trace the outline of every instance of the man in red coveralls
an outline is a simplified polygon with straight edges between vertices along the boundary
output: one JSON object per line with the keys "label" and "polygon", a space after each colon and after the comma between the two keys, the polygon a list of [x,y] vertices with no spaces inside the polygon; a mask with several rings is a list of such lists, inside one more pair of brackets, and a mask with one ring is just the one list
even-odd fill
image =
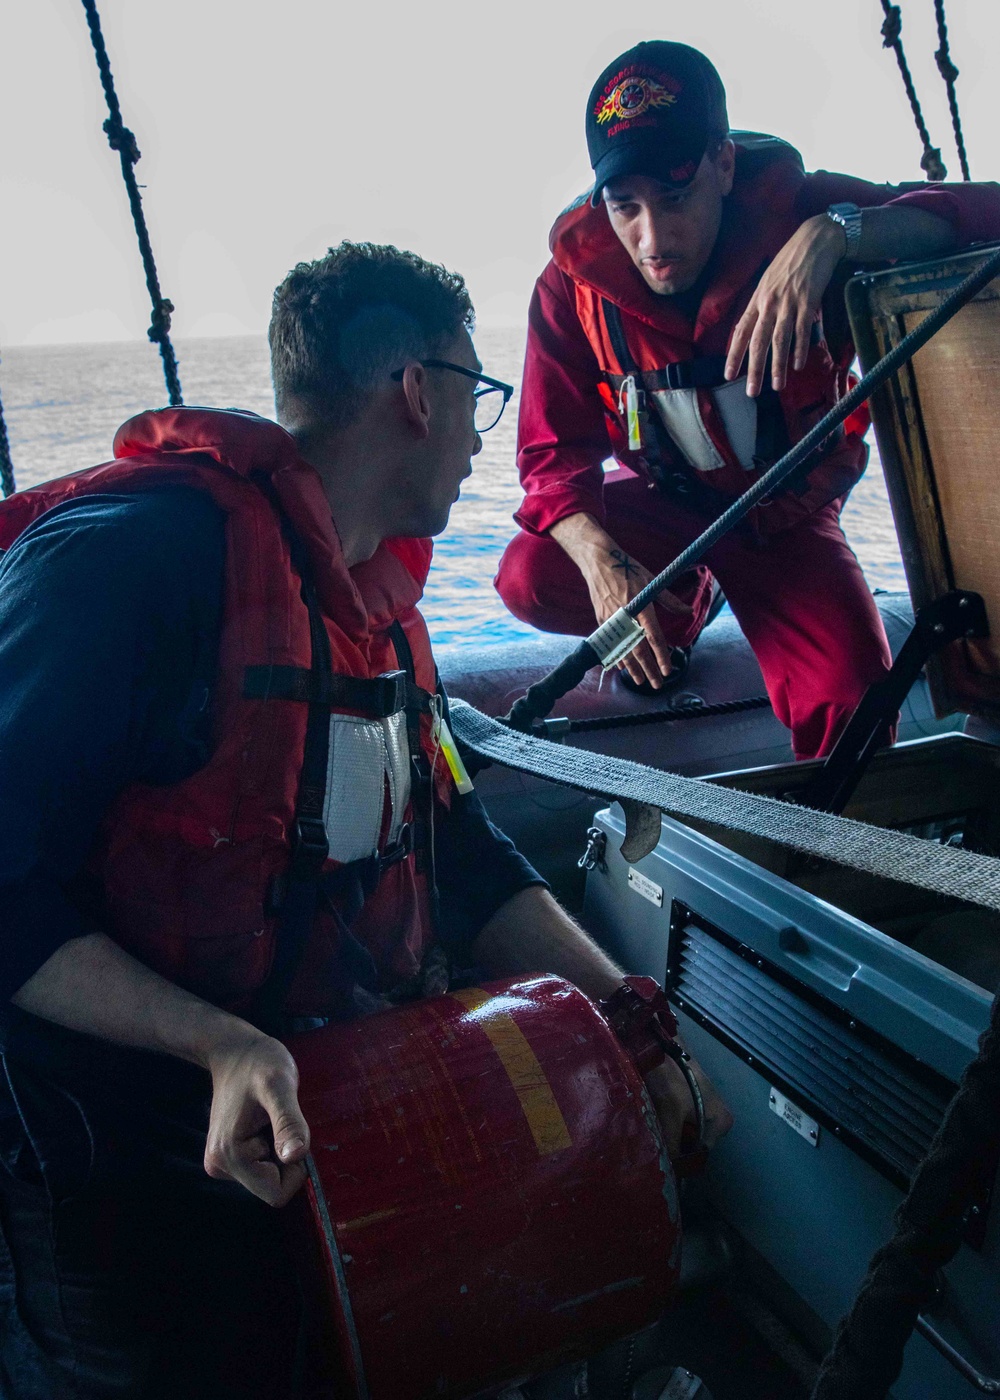
{"label": "man in red coveralls", "polygon": [[[702,53],[681,44],[652,41],[623,53],[600,75],[587,102],[586,127],[595,191],[560,215],[550,235],[552,259],[538,280],[531,304],[519,427],[519,470],[526,497],[515,517],[521,529],[503,556],[495,585],[511,612],[545,631],[587,635],[629,600],[844,395],[854,353],[843,309],[842,284],[857,264],[931,257],[1000,233],[1000,192],[995,185],[888,187],[825,172],[806,174],[796,151],[774,138],[730,131],[720,75]],[[759,661],[769,695],[800,759],[827,754],[866,687],[883,675],[891,659],[879,613],[839,523],[840,507],[867,465],[866,415],[855,414],[778,496],[762,504],[640,618],[647,638],[624,664],[627,684],[658,690],[707,620],[715,575]],[[610,447],[619,470],[603,474]]]}

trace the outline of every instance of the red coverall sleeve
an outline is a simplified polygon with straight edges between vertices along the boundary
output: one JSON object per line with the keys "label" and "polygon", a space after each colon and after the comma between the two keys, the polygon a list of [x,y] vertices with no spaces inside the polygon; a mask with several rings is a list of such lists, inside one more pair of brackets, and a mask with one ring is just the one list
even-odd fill
{"label": "red coverall sleeve", "polygon": [[586,511],[604,523],[602,463],[611,453],[598,386],[600,368],[579,321],[571,282],[551,261],[536,283],[529,310],[528,335],[518,423],[518,466],[525,497],[514,518],[526,532],[541,535],[562,518]]}
{"label": "red coverall sleeve", "polygon": [[994,182],[928,183],[908,187],[876,184],[849,176],[820,171],[807,176],[797,198],[797,211],[803,220],[826,210],[831,203],[851,202],[863,207],[890,205],[923,209],[948,221],[954,230],[957,246],[961,248],[973,242],[1000,238],[1000,185]]}

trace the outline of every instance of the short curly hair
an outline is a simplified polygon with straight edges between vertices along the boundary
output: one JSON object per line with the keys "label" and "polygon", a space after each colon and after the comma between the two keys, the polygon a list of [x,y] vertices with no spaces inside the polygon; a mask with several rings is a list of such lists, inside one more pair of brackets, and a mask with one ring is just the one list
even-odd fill
{"label": "short curly hair", "polygon": [[472,331],[475,313],[463,277],[391,245],[344,242],[314,262],[297,264],[275,291],[269,333],[272,377],[279,420],[285,420],[292,401],[305,405],[318,422],[336,431],[358,419],[368,395],[378,382],[409,359],[431,358],[464,327]]}

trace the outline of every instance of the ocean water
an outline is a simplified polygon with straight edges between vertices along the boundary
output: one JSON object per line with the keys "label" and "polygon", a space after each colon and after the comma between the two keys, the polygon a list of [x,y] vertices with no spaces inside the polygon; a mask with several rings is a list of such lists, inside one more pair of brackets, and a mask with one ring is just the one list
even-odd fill
{"label": "ocean water", "polygon": [[[159,354],[144,341],[94,345],[14,348],[5,351],[0,369],[0,387],[19,486],[32,485],[110,458],[113,434],[121,422],[145,408],[162,404],[165,396]],[[502,551],[515,530],[511,515],[521,498],[515,462],[515,435],[518,390],[497,427],[485,436],[484,445],[444,535],[438,538],[423,607],[435,643],[476,644],[538,635],[508,614],[491,584]],[[178,342],[177,351],[186,403],[247,409],[270,417],[273,411],[264,338],[241,337]],[[847,505],[843,518],[846,532],[873,588],[905,589],[904,574],[877,455],[873,449],[871,466]],[[524,330],[483,328],[476,335],[477,348],[487,372],[519,387],[524,347]]]}

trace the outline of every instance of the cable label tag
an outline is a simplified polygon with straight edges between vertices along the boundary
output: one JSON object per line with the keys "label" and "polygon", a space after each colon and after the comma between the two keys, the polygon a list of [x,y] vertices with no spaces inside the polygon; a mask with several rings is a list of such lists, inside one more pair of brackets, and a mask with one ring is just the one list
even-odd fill
{"label": "cable label tag", "polygon": [[605,671],[609,669],[630,653],[645,637],[644,628],[623,609],[619,610],[591,635],[587,638],[587,642],[595,652]]}

